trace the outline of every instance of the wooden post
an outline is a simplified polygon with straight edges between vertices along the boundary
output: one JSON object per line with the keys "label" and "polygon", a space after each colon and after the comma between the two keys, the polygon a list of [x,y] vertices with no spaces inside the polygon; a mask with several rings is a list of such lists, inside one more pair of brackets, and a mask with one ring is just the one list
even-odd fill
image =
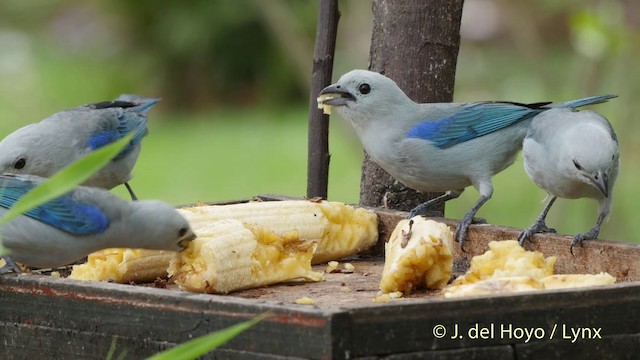
{"label": "wooden post", "polygon": [[313,60],[312,80],[309,103],[308,152],[307,197],[311,198],[316,197],[327,199],[329,163],[330,157],[328,139],[329,119],[328,115],[324,115],[317,107],[316,99],[320,91],[331,83],[333,63],[339,17],[338,0],[321,0],[318,14],[317,27]]}
{"label": "wooden post", "polygon": [[[451,102],[453,98],[456,65],[460,39],[459,33],[463,4],[463,0],[373,0],[373,29],[370,53],[370,70],[382,73],[396,81],[408,96],[417,102]],[[369,159],[366,153],[362,168],[360,204],[364,206],[386,206],[390,208],[407,211],[439,194],[433,193],[420,193],[405,187]]]}

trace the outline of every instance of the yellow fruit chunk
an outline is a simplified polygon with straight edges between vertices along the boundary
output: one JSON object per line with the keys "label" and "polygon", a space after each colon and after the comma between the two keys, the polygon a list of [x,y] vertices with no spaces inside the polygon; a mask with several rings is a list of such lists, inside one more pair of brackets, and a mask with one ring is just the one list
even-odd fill
{"label": "yellow fruit chunk", "polygon": [[323,94],[317,97],[318,109],[322,109],[324,114],[330,115],[332,106],[324,103],[327,100],[329,100],[340,96],[333,94]]}
{"label": "yellow fruit chunk", "polygon": [[489,243],[489,250],[482,255],[474,256],[469,269],[466,274],[457,279],[443,291],[443,296],[447,298],[469,296],[475,296],[538,290],[576,287],[597,286],[615,283],[616,279],[607,273],[592,274],[565,274],[553,275],[556,256],[544,258],[543,253],[527,251],[514,240],[506,241],[493,241]]}
{"label": "yellow fruit chunk", "polygon": [[511,277],[491,278],[472,283],[467,283],[459,285],[447,287],[444,292],[444,297],[447,298],[473,296],[488,295],[501,293],[505,293],[529,291],[543,289],[544,287],[541,282],[528,276],[509,276]]}
{"label": "yellow fruit chunk", "polygon": [[489,250],[482,255],[474,256],[471,262],[470,267],[466,274],[456,279],[452,285],[459,285],[467,283],[471,283],[490,278],[496,278],[516,276],[528,276],[534,279],[540,279],[548,275],[552,275],[556,257],[552,256],[547,258],[540,252],[536,251],[535,252],[527,251],[514,240],[509,240],[505,241],[491,241],[489,244]]}
{"label": "yellow fruit chunk", "polygon": [[338,202],[299,200],[289,200],[287,201],[275,201],[253,202],[238,204],[188,207],[177,210],[188,220],[196,234],[198,229],[206,226],[212,222],[228,219],[235,219],[247,224],[252,224],[269,230],[280,235],[291,232],[296,231],[300,239],[308,240],[317,242],[317,247],[313,256],[312,264],[318,264],[356,254],[369,248],[376,244],[378,239],[378,225],[377,216],[374,212],[361,208],[357,208]]}
{"label": "yellow fruit chunk", "polygon": [[121,283],[137,282],[135,283],[150,282],[158,278],[163,278],[167,277],[167,268],[171,260],[176,256],[176,252],[168,251],[139,249],[117,248],[108,248],[89,254],[86,264],[74,265],[69,278],[79,280],[112,281]]}
{"label": "yellow fruit chunk", "polygon": [[415,288],[441,289],[446,285],[451,276],[453,263],[451,249],[453,242],[453,234],[447,225],[426,219],[420,215],[409,220],[403,220],[398,223],[385,247],[385,262],[380,287],[381,293],[391,293],[400,291],[407,295]]}
{"label": "yellow fruit chunk", "polygon": [[316,243],[312,241],[300,239],[296,230],[280,235],[258,225],[244,224],[240,220],[229,219],[211,223],[207,226],[196,228],[195,231],[198,237],[190,243],[189,247],[172,260],[168,271],[180,288],[188,291],[225,294],[237,290],[263,286],[295,279],[303,279],[318,281],[323,279],[322,274],[311,271],[311,260]]}
{"label": "yellow fruit chunk", "polygon": [[315,305],[316,303],[317,302],[313,299],[309,297],[302,297],[295,300],[295,303],[301,305]]}
{"label": "yellow fruit chunk", "polygon": [[541,282],[544,286],[545,289],[553,289],[562,288],[579,287],[600,286],[616,283],[616,278],[605,272],[602,272],[598,274],[560,274],[548,276],[542,279]]}

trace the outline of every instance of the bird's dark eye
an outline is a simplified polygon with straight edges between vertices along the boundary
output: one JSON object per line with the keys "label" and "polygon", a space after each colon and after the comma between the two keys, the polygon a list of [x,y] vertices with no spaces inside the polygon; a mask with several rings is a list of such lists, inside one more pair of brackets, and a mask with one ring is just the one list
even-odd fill
{"label": "bird's dark eye", "polygon": [[370,85],[366,83],[362,83],[364,84],[359,85],[358,90],[361,94],[366,94],[370,93],[371,89]]}
{"label": "bird's dark eye", "polygon": [[573,163],[575,167],[579,170],[582,170],[583,169],[581,165],[575,160],[573,160]]}
{"label": "bird's dark eye", "polygon": [[15,162],[14,167],[16,169],[21,169],[25,167],[26,163],[26,159],[24,158],[20,158]]}
{"label": "bird's dark eye", "polygon": [[179,233],[179,237],[183,237],[187,233],[188,229],[185,227],[181,228],[180,227]]}

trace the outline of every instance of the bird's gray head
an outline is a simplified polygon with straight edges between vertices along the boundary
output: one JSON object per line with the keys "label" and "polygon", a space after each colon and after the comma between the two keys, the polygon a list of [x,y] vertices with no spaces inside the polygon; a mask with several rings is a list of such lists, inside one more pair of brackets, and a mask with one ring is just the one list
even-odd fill
{"label": "bird's gray head", "polygon": [[0,173],[27,174],[48,177],[58,170],[51,156],[52,150],[49,146],[49,142],[55,142],[56,138],[45,134],[41,135],[34,131],[39,124],[31,124],[20,129],[10,134],[0,142]]}
{"label": "bird's gray head", "polygon": [[375,72],[364,70],[353,70],[341,76],[336,83],[325,88],[320,92],[322,104],[334,106],[340,115],[354,123],[354,126],[363,125],[364,122],[385,119],[390,115],[402,113],[401,108],[406,112],[408,106],[415,104],[397,85],[394,81],[387,77]]}
{"label": "bird's gray head", "polygon": [[[611,129],[595,122],[587,122],[578,127],[575,127],[564,139],[566,146],[565,156],[560,160],[568,173],[576,179],[594,188],[606,198],[610,195],[610,191],[618,171],[619,157],[619,147],[615,136]],[[593,116],[600,116],[594,112]],[[586,113],[586,110],[579,113]]]}
{"label": "bird's gray head", "polygon": [[142,200],[129,203],[134,209],[130,215],[128,221],[128,225],[135,229],[138,235],[139,247],[151,249],[180,251],[185,249],[191,240],[195,239],[196,235],[185,218],[181,215],[170,205],[161,201],[155,200]]}

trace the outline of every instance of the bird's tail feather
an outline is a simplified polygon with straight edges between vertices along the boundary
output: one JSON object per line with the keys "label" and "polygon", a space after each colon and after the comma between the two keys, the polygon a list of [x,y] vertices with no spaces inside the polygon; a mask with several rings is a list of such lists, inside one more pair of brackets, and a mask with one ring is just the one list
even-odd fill
{"label": "bird's tail feather", "polygon": [[608,95],[593,96],[580,99],[572,100],[555,105],[552,107],[558,107],[558,105],[561,107],[569,107],[575,109],[583,106],[590,105],[598,104],[606,102],[610,99],[618,97],[615,95],[610,94]]}
{"label": "bird's tail feather", "polygon": [[142,97],[137,95],[131,94],[123,94],[118,97],[115,101],[124,101],[136,104],[138,104],[134,107],[128,109],[140,113],[145,113],[153,106],[161,100],[158,98],[154,98]]}

